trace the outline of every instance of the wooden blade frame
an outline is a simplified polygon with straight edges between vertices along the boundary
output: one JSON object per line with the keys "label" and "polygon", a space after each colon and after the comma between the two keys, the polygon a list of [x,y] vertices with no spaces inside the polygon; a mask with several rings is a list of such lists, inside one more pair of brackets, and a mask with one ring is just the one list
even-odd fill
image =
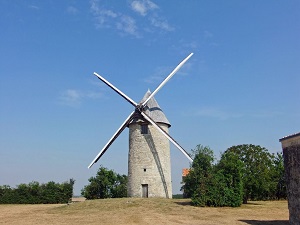
{"label": "wooden blade frame", "polygon": [[89,168],[91,168],[92,165],[97,162],[100,158],[106,151],[114,141],[122,132],[132,120],[134,115],[135,111],[133,111],[124,122],[107,143],[99,153],[94,159],[88,167]]}
{"label": "wooden blade frame", "polygon": [[155,127],[171,142],[192,162],[193,162],[192,158],[190,156],[174,139],[143,111],[147,103],[170,79],[186,62],[193,54],[194,53],[190,53],[162,82],[150,95],[145,101],[140,104],[138,104],[113,85],[104,78],[95,72],[94,71],[94,75],[98,77],[99,79],[110,87],[122,97],[131,104],[135,107],[135,109],[128,117],[112,137],[103,148],[87,168],[91,168],[93,164],[95,164],[106,151],[114,141],[122,132],[128,125],[132,120],[135,112],[137,111],[141,113],[143,117],[147,120]]}
{"label": "wooden blade frame", "polygon": [[104,78],[95,72],[94,73],[95,77],[96,76],[106,84],[110,87],[116,92],[120,95],[127,101],[135,107],[137,107],[137,103],[130,98],[117,88],[109,82]]}
{"label": "wooden blade frame", "polygon": [[174,139],[165,131],[153,120],[146,114],[147,113],[142,112],[141,113],[146,120],[147,120],[162,133],[165,137],[177,147],[192,163],[193,161],[193,160],[187,152],[174,140],[176,139]]}
{"label": "wooden blade frame", "polygon": [[194,53],[191,53],[179,64],[178,65],[163,81],[155,90],[155,91],[151,93],[151,94],[142,104],[143,107],[145,107],[145,106],[150,99],[160,90],[173,75],[182,67],[185,63],[193,54]]}

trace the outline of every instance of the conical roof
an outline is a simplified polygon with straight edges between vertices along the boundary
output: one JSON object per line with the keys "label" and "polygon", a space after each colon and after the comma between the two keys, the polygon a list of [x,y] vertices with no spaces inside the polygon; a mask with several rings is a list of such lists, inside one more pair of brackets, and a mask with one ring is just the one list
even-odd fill
{"label": "conical roof", "polygon": [[[154,97],[152,97],[147,103],[144,109],[145,110],[144,112],[156,122],[158,123],[162,123],[166,124],[170,127],[171,125],[169,121],[168,120],[160,107]],[[148,90],[141,101],[139,102],[142,103],[151,95],[151,94],[150,90]]]}

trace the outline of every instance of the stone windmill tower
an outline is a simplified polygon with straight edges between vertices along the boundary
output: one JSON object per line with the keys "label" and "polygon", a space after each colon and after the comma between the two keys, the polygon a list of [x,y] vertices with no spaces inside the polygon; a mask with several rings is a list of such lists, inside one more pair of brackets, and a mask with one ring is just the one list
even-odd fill
{"label": "stone windmill tower", "polygon": [[[170,149],[169,140],[166,138],[150,123],[138,114],[129,125],[129,144],[128,167],[128,196],[135,197],[159,197],[170,198],[172,195],[171,170],[170,161]],[[161,109],[155,99],[151,97],[146,106],[144,112],[154,120],[164,131],[168,133],[168,130],[171,125]],[[149,90],[145,95],[141,102],[145,101],[150,96],[151,92]]]}
{"label": "stone windmill tower", "polygon": [[98,74],[94,73],[97,77],[120,95],[127,101],[135,107],[135,109],[128,117],[91,163],[88,168],[89,168],[100,159],[100,158],[114,141],[126,127],[129,127],[129,144],[128,167],[128,197],[155,197],[172,198],[171,168],[170,163],[170,150],[169,141],[173,143],[191,162],[192,160],[188,153],[168,134],[168,130],[171,125],[156,101],[154,96],[162,87],[183,65],[193,54],[192,53],[182,61],[165,79],[152,93],[148,91],[140,103],[138,104]]}

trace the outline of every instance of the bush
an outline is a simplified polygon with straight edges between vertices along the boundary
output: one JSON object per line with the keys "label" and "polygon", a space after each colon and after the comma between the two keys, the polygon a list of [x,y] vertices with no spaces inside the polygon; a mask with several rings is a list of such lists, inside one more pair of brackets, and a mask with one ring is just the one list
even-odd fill
{"label": "bush", "polygon": [[191,198],[193,205],[198,206],[227,206],[236,207],[242,205],[243,189],[241,175],[242,165],[241,161],[235,155],[230,153],[223,155],[219,163],[215,165],[213,164],[214,160],[213,151],[209,147],[205,147],[198,145],[194,151],[195,156],[189,173],[183,180],[184,184],[182,188],[184,191],[184,195]]}
{"label": "bush", "polygon": [[253,200],[265,200],[286,199],[286,189],[284,173],[283,158],[281,152],[275,155],[268,152],[268,150],[258,145],[245,144],[230,147],[221,155],[221,159],[217,164],[213,164],[214,160],[213,151],[206,147],[199,145],[193,150],[194,154],[194,160],[191,166],[190,172],[183,180],[184,184],[182,188],[185,197],[191,197],[193,205],[202,206],[240,206],[242,202],[247,203],[248,199]]}
{"label": "bush", "polygon": [[283,198],[286,198],[286,190],[284,178],[284,170],[282,154],[277,153],[277,157],[273,154],[269,153],[267,149],[258,145],[245,144],[241,145],[233,146],[227,149],[224,154],[226,154],[230,152],[238,157],[242,162],[242,166],[243,192],[244,192],[243,201],[245,204],[249,200],[271,200]]}
{"label": "bush", "polygon": [[84,187],[81,191],[82,196],[83,196],[87,199],[95,199],[114,198],[118,198],[127,197],[127,176],[125,175],[121,175],[116,173],[112,170],[108,170],[107,168],[100,166],[100,167],[95,177],[92,177],[88,180],[90,183]]}
{"label": "bush", "polygon": [[32,182],[28,184],[19,184],[16,188],[12,188],[6,185],[0,187],[0,203],[3,204],[45,204],[64,203],[68,203],[72,197],[73,193],[73,186],[75,182],[73,179],[70,179],[69,182],[65,182],[60,184],[55,182],[51,181],[45,184],[40,185],[38,182]]}

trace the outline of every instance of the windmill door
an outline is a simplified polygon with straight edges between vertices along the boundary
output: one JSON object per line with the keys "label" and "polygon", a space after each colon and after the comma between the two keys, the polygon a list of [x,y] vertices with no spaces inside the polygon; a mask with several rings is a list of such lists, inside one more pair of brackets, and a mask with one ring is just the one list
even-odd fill
{"label": "windmill door", "polygon": [[142,197],[144,198],[148,198],[148,184],[142,184]]}

